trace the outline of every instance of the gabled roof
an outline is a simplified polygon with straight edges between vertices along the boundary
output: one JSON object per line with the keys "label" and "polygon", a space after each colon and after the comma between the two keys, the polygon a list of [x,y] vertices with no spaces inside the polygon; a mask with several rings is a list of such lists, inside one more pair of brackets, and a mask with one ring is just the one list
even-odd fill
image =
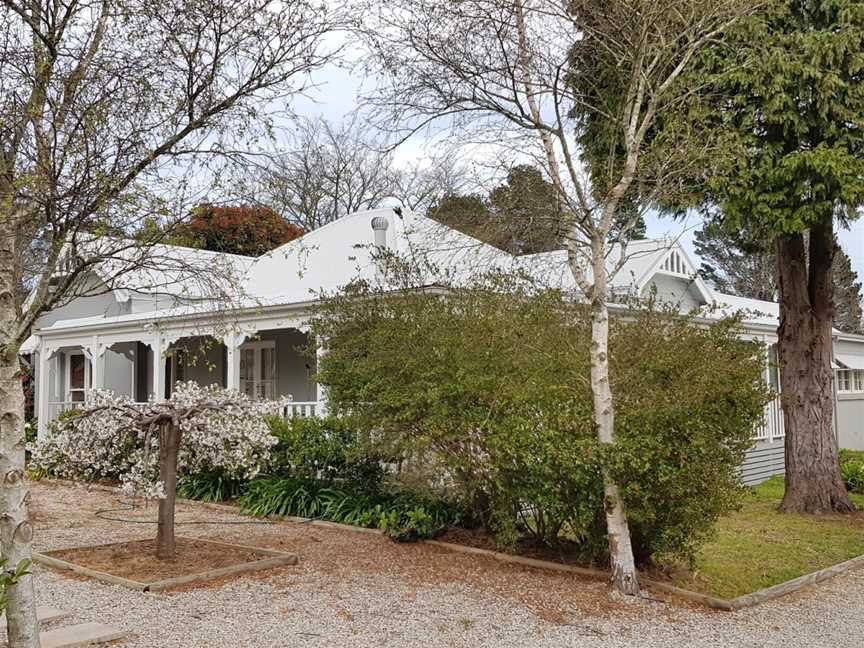
{"label": "gabled roof", "polygon": [[[373,221],[386,223],[386,244],[389,250],[403,258],[421,259],[437,269],[422,280],[423,285],[466,282],[480,270],[522,270],[543,284],[580,294],[568,264],[567,251],[561,250],[529,255],[515,256],[426,217],[406,211],[398,213],[388,208],[354,213],[322,227],[257,258],[251,258],[166,245],[153,247],[151,259],[144,267],[135,267],[134,256],[114,258],[102,270],[107,276],[127,262],[132,267],[112,286],[119,291],[170,294],[194,303],[200,299],[194,310],[199,314],[218,305],[207,305],[208,287],[197,275],[215,267],[235,278],[239,299],[231,305],[263,308],[306,304],[322,294],[332,293],[357,278],[375,279],[376,273]],[[699,275],[694,263],[676,240],[664,238],[632,241],[627,247],[622,264],[620,247],[610,249],[606,268],[619,268],[611,282],[612,294],[642,294],[658,276],[666,275],[680,281],[684,289],[693,292],[698,303],[714,305],[715,296]],[[717,294],[716,300],[728,310],[753,311],[753,323],[777,325],[777,304]],[[173,317],[189,310],[189,303],[182,309],[142,312],[122,316],[122,322]],[[55,323],[56,328],[75,327],[73,319]]]}
{"label": "gabled roof", "polygon": [[85,253],[109,258],[93,267],[97,275],[112,289],[120,302],[128,301],[135,293],[146,295],[164,294],[189,299],[206,299],[214,296],[215,292],[230,290],[243,284],[248,271],[255,262],[255,258],[205,250],[157,243],[140,250],[132,243],[127,247],[115,240],[102,245],[97,241],[88,244]]}
{"label": "gabled roof", "polygon": [[[308,300],[322,293],[332,292],[358,278],[373,279],[376,270],[374,241],[371,223],[376,218],[387,219],[386,237],[388,249],[400,257],[417,259],[422,256],[429,265],[437,267],[456,281],[479,266],[504,267],[513,261],[511,255],[438,222],[406,211],[399,215],[389,208],[357,212],[325,225],[258,258],[247,274],[244,288],[247,294],[270,303],[289,303]],[[435,283],[431,276],[428,283]]]}
{"label": "gabled roof", "polygon": [[[672,255],[679,255],[688,261],[687,271],[674,274],[688,281],[696,279],[700,284],[699,290],[707,304],[713,300],[710,291],[704,284],[681,247],[669,238],[634,240],[628,243],[624,251],[623,263],[611,279],[611,290],[617,294],[641,294],[656,273],[663,272],[662,263]],[[568,254],[564,249],[554,251],[516,257],[515,266],[530,274],[535,280],[568,289],[579,290],[569,267]],[[620,246],[612,246],[606,260],[607,271],[611,272],[621,264],[622,250]],[[593,279],[590,267],[586,267],[584,271],[589,281]]]}

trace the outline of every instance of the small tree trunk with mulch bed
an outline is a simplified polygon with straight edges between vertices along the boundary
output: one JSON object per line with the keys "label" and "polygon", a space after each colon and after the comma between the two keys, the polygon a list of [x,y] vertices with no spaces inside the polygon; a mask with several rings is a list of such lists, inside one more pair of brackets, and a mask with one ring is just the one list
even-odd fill
{"label": "small tree trunk with mulch bed", "polygon": [[175,529],[175,507],[177,480],[177,465],[181,434],[179,427],[170,422],[160,424],[159,468],[160,480],[164,486],[165,497],[159,500],[157,540],[156,538],[156,557],[161,560],[173,560],[176,556]]}

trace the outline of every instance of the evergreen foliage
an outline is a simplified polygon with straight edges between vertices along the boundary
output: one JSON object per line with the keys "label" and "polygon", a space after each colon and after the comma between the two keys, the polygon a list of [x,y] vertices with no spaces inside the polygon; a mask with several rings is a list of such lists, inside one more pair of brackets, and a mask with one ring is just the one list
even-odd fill
{"label": "evergreen foliage", "polygon": [[367,432],[384,454],[398,455],[431,484],[449,484],[506,546],[525,533],[550,544],[574,537],[588,554],[603,560],[607,550],[603,518],[602,469],[607,468],[621,486],[640,562],[692,556],[719,516],[736,505],[740,491],[738,469],[769,395],[762,379],[764,358],[760,348],[737,339],[737,320],[723,320],[706,326],[652,303],[612,322],[612,381],[619,398],[615,445],[605,446],[594,436],[589,370],[590,317],[585,306],[573,304],[557,291],[539,290],[518,277],[496,275],[478,279],[473,287],[450,287],[444,291],[380,291],[361,282],[326,300],[312,319],[314,333],[329,341],[317,377],[327,388],[332,409],[350,413],[358,429]]}
{"label": "evergreen foliage", "polygon": [[[778,289],[776,277],[777,259],[770,244],[748,240],[742,232],[732,232],[725,229],[718,222],[708,222],[695,236],[695,250],[703,261],[699,272],[721,292],[767,301],[776,301]],[[862,331],[862,299],[861,284],[848,256],[842,248],[838,246],[835,253],[832,269],[834,285],[835,327],[847,333],[858,333]]]}
{"label": "evergreen foliage", "polygon": [[540,169],[530,165],[517,165],[511,169],[505,181],[491,190],[487,196],[471,195],[446,195],[429,209],[427,216],[513,254],[530,254],[563,248],[564,206],[554,186],[544,178]]}
{"label": "evergreen foliage", "polygon": [[864,4],[858,0],[773,0],[766,9],[741,22],[728,45],[711,50],[698,74],[709,75],[716,92],[722,93],[723,101],[713,101],[714,111],[708,116],[716,127],[715,136],[723,138],[726,154],[718,160],[710,185],[721,206],[726,225],[731,228],[745,227],[754,234],[770,238],[775,233],[799,233],[830,218],[853,219],[856,208],[864,204],[864,131],[859,127],[864,119]]}

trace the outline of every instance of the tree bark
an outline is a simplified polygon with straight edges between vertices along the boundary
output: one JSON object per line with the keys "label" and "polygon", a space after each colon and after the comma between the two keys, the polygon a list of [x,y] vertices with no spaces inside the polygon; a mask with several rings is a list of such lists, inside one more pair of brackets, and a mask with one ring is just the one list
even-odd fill
{"label": "tree bark", "polygon": [[160,480],[164,484],[165,496],[159,503],[156,548],[157,558],[163,560],[172,560],[176,557],[175,530],[175,506],[177,482],[177,461],[181,434],[179,428],[171,423],[165,423],[160,426],[159,464]]}
{"label": "tree bark", "polygon": [[[10,338],[16,329],[16,284],[18,275],[15,271],[16,247],[17,242],[15,224],[10,215],[0,212],[0,480],[0,551],[7,561],[5,569],[12,570],[23,560],[31,560],[33,531],[28,514],[29,490],[25,472],[24,400],[18,355],[18,341]],[[25,575],[8,591],[7,622],[7,634],[10,648],[36,648],[40,646],[37,622],[33,575]]]}
{"label": "tree bark", "polygon": [[[610,444],[615,442],[614,419],[614,404],[609,375],[608,343],[609,339],[609,316],[606,295],[606,279],[605,256],[601,247],[594,254],[594,286],[591,304],[592,320],[591,365],[591,385],[593,397],[594,422],[598,439],[601,443]],[[628,522],[617,484],[604,472],[604,505],[613,584],[621,592],[630,595],[638,595],[639,587]]]}
{"label": "tree bark", "polygon": [[819,225],[811,227],[809,238],[809,268],[804,234],[785,234],[778,236],[776,243],[780,304],[780,324],[778,330],[778,353],[780,368],[781,394],[785,427],[785,493],[780,508],[783,512],[806,513],[850,512],[854,509],[843,483],[839,462],[838,444],[833,425],[832,325],[834,314],[832,265],[836,246],[832,218],[828,217]]}

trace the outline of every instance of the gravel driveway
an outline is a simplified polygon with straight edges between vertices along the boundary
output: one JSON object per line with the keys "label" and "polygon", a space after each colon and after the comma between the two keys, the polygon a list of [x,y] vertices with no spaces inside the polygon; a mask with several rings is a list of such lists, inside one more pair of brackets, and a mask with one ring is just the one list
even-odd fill
{"label": "gravel driveway", "polygon": [[[420,545],[397,545],[380,536],[287,522],[276,524],[229,524],[249,520],[198,505],[178,505],[178,523],[197,523],[178,527],[178,535],[199,536],[289,550],[300,554],[300,565],[171,593],[149,594],[70,577],[36,566],[39,601],[75,611],[73,622],[98,621],[117,625],[132,634],[122,645],[133,647],[381,647],[638,647],[705,647],[860,648],[864,643],[864,569],[750,610],[726,613],[658,602],[626,600],[613,594],[605,585],[565,574],[554,574]],[[117,507],[117,496],[84,487],[41,482],[33,487],[33,508],[37,525],[36,548],[46,550],[154,536],[153,525],[102,520],[94,515],[98,509]],[[155,519],[155,509],[113,514],[138,520]]]}

